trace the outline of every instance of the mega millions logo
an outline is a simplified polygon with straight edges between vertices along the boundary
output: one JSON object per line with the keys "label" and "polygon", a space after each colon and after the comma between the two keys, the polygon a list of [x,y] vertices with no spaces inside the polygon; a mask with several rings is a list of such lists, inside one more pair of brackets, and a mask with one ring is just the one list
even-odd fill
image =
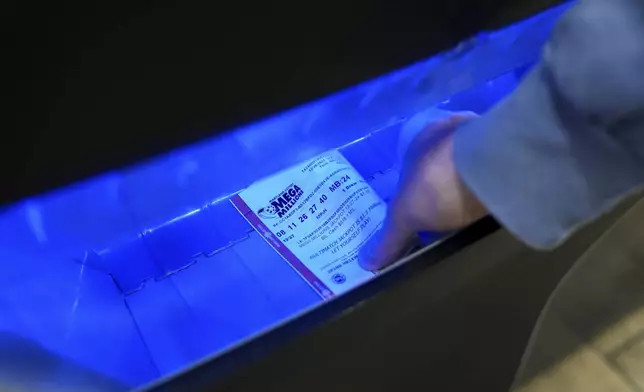
{"label": "mega millions logo", "polygon": [[276,218],[280,218],[286,214],[295,204],[304,193],[300,187],[294,184],[290,184],[286,189],[270,200],[269,204],[265,207],[259,209],[257,213],[260,217],[269,219]]}

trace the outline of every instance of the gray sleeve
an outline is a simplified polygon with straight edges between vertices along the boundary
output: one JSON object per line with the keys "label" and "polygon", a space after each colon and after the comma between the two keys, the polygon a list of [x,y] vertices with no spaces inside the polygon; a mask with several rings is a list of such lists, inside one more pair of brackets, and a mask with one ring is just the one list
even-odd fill
{"label": "gray sleeve", "polygon": [[626,195],[637,190],[644,182],[644,0],[582,0],[562,18],[544,49],[541,62],[527,76],[515,92],[484,116],[458,130],[455,136],[454,153],[457,170],[466,184],[501,223],[523,241],[536,248],[551,248],[563,240],[577,228],[608,210]]}

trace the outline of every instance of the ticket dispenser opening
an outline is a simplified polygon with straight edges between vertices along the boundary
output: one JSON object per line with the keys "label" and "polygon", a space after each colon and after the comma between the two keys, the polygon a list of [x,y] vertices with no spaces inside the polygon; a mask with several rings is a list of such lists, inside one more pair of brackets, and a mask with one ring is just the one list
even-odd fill
{"label": "ticket dispenser opening", "polygon": [[[430,117],[440,110],[468,110],[483,113],[515,88],[523,73],[534,63],[554,21],[565,8],[557,8],[505,29],[480,36],[458,48],[348,90],[143,163],[6,207],[0,215],[0,310],[0,348],[5,352],[24,353],[10,361],[0,360],[0,376],[12,382],[83,382],[113,390],[136,388],[177,372],[198,360],[230,350],[278,324],[292,320],[316,306],[378,276],[360,270],[353,258],[363,239],[375,231],[395,190],[399,175],[397,148],[401,131],[422,113]],[[425,245],[441,239],[439,235],[425,235]],[[316,258],[324,265],[316,270]]]}

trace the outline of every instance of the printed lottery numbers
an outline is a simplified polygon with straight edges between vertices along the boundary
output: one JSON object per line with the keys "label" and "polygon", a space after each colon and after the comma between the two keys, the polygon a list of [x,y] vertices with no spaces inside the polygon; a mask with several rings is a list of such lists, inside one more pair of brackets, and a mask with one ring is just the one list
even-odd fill
{"label": "printed lottery numbers", "polygon": [[[308,215],[304,214],[299,217],[299,222],[302,223],[308,219]],[[293,230],[297,227],[297,223],[295,222],[291,222],[287,227],[291,230]]]}
{"label": "printed lottery numbers", "polygon": [[329,188],[329,189],[332,193],[341,188],[342,184],[346,183],[347,182],[351,179],[350,176],[341,176],[339,180],[334,181]]}

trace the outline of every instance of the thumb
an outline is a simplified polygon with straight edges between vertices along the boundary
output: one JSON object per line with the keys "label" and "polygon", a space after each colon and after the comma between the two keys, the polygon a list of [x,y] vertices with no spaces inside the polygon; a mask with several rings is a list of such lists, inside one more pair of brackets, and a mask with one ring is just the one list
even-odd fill
{"label": "thumb", "polygon": [[[373,271],[381,269],[393,263],[406,254],[414,244],[418,230],[422,228],[422,220],[418,219],[419,214],[426,214],[438,207],[433,204],[432,193],[440,190],[425,187],[425,182],[417,175],[423,173],[422,164],[428,164],[426,157],[431,157],[439,146],[444,144],[460,124],[477,116],[470,112],[459,112],[438,120],[425,127],[421,132],[417,132],[405,153],[405,164],[403,168],[399,188],[389,207],[383,226],[361,249],[358,257],[358,261],[362,268]],[[439,211],[434,211],[433,215]]]}

